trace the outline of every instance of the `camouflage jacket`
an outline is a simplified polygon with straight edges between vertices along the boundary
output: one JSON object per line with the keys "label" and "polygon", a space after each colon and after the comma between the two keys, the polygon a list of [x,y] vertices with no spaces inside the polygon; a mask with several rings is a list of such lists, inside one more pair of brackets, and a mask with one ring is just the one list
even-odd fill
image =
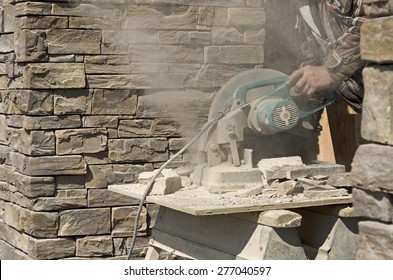
{"label": "camouflage jacket", "polygon": [[[355,111],[360,113],[362,108],[363,93],[362,70],[366,63],[360,59],[360,29],[362,24],[365,20],[362,4],[363,0],[301,0],[300,9],[304,24],[298,25],[302,32],[306,37],[302,46],[302,51],[305,58],[303,65],[322,65],[327,68],[331,76],[336,83],[335,90]],[[304,12],[304,7],[308,8],[308,12]]]}

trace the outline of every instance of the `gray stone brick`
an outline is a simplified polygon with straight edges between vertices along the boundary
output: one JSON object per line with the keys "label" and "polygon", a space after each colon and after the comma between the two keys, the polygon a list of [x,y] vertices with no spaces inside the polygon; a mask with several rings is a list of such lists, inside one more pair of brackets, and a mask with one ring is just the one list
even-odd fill
{"label": "gray stone brick", "polygon": [[45,239],[41,239],[29,238],[29,245],[28,252],[31,257],[35,259],[45,260],[50,259],[59,259],[74,256],[76,249],[75,240],[67,238]]}
{"label": "gray stone brick", "polygon": [[353,186],[363,189],[376,192],[381,191],[387,192],[393,194],[393,166],[390,161],[393,157],[393,147],[372,144],[360,145],[353,159],[351,175]]}
{"label": "gray stone brick", "polygon": [[383,221],[393,223],[393,195],[386,194],[386,193],[365,191],[360,189],[353,189],[353,205],[355,214],[359,216],[366,217],[371,219]]}
{"label": "gray stone brick", "polygon": [[369,141],[385,144],[393,144],[393,113],[391,107],[393,102],[391,97],[393,94],[392,80],[393,80],[393,66],[375,66],[373,67],[368,67],[363,70],[363,76],[365,88],[365,94],[363,104],[362,118],[361,133],[363,138]]}
{"label": "gray stone brick", "polygon": [[356,259],[365,260],[389,260],[393,259],[393,224],[384,224],[378,222],[366,221],[364,222],[359,222],[359,234],[360,240],[359,249],[357,253]]}

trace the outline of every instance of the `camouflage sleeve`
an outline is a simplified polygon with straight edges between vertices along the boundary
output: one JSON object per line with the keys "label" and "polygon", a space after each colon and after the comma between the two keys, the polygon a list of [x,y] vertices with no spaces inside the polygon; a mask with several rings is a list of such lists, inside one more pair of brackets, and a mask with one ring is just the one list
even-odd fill
{"label": "camouflage sleeve", "polygon": [[[360,30],[362,23],[366,20],[361,15],[361,1],[341,1],[344,2],[354,2],[352,7],[353,11],[351,15],[346,15],[340,20],[346,21],[345,25],[347,28],[345,32],[337,39],[335,48],[327,55],[324,61],[324,65],[329,71],[333,79],[338,82],[349,78],[366,64],[360,58]],[[360,6],[356,6],[355,4],[360,5]]]}

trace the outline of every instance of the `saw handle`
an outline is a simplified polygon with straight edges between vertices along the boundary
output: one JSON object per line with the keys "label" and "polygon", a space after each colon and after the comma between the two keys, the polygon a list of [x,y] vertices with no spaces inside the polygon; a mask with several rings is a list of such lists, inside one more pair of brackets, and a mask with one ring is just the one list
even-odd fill
{"label": "saw handle", "polygon": [[[273,96],[276,97],[280,97],[294,102],[290,94],[290,88],[285,84],[289,76],[281,76],[279,77],[263,80],[258,81],[241,86],[236,89],[232,98],[232,110],[244,106],[246,103],[246,96],[248,91],[252,89],[264,87],[269,86],[274,86],[275,89],[260,98],[265,98]],[[299,109],[299,118],[301,119],[313,114],[321,110],[335,102],[336,98],[333,96],[324,103],[324,104],[310,111],[305,112]]]}

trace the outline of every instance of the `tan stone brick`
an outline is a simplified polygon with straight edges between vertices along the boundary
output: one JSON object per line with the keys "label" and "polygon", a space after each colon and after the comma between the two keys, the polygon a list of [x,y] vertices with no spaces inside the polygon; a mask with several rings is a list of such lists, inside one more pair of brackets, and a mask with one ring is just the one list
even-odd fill
{"label": "tan stone brick", "polygon": [[[118,207],[112,208],[112,218],[111,223],[112,221],[112,235],[118,237],[123,237],[132,236],[134,229],[135,219],[137,211],[137,206],[132,207],[130,206],[128,207]],[[146,234],[147,227],[147,213],[146,208],[143,208],[138,222],[138,236],[142,236]]]}
{"label": "tan stone brick", "polygon": [[108,256],[112,256],[113,254],[113,247],[112,240],[111,236],[100,236],[98,237],[90,237],[80,238],[76,240],[76,256],[83,257],[93,257]]}
{"label": "tan stone brick", "polygon": [[[71,210],[67,210],[60,212],[59,236],[68,236],[91,235],[106,234],[110,233],[111,229],[110,220],[110,208],[97,208],[95,209],[87,209]],[[83,227],[79,226],[83,224]]]}
{"label": "tan stone brick", "polygon": [[80,90],[59,90],[55,91],[54,98],[54,114],[58,115],[73,114],[80,114],[82,115],[91,114],[91,108],[92,90],[82,89]]}
{"label": "tan stone brick", "polygon": [[107,130],[104,128],[85,128],[83,129],[59,130],[55,131],[56,139],[56,153],[59,155],[75,154],[92,153],[97,153],[102,151],[107,150],[107,139],[108,141]]}

